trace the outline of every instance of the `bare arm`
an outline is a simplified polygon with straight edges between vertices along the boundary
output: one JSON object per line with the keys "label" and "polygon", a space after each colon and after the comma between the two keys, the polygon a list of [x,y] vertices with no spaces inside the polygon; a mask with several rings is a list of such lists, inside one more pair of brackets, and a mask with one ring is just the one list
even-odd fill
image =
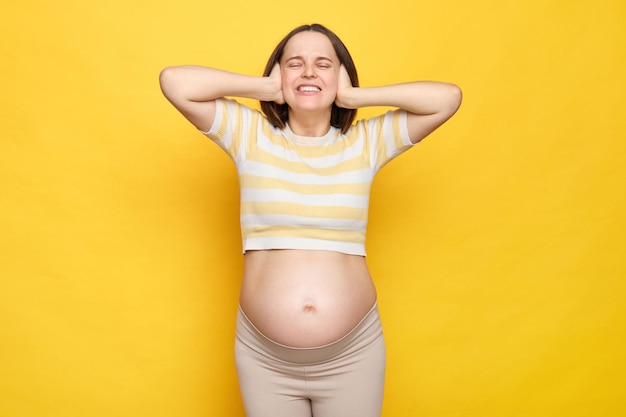
{"label": "bare arm", "polygon": [[280,77],[280,72],[276,70],[271,73],[269,77],[248,76],[211,68],[196,66],[176,66],[163,69],[160,74],[160,85],[165,96],[189,121],[202,131],[207,131],[211,128],[215,115],[215,99],[227,96],[256,99],[258,100],[283,102]]}
{"label": "bare arm", "polygon": [[351,86],[349,77],[342,67],[339,82],[341,86],[338,91],[336,102],[338,106],[346,108],[358,108],[370,106],[388,106],[397,107],[408,112],[407,125],[410,139],[413,143],[417,143],[444,123],[456,112],[461,103],[462,93],[459,87],[453,84],[430,81],[423,81],[368,88],[356,88]]}

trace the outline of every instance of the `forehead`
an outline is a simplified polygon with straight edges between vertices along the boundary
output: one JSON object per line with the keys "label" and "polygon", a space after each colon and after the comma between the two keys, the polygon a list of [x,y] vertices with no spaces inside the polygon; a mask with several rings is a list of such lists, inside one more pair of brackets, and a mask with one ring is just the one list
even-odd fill
{"label": "forehead", "polygon": [[290,38],[285,47],[283,54],[283,59],[287,59],[293,56],[322,56],[338,60],[335,50],[329,38],[325,35],[321,33],[312,31],[305,31],[297,34]]}

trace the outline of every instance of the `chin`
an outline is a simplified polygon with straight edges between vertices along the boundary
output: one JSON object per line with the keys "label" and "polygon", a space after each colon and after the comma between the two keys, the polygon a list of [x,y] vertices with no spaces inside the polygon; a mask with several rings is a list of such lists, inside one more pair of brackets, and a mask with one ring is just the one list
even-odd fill
{"label": "chin", "polygon": [[332,109],[333,101],[329,102],[328,101],[322,102],[318,100],[312,101],[314,100],[296,100],[294,103],[288,104],[293,108],[301,110],[316,111],[327,110]]}

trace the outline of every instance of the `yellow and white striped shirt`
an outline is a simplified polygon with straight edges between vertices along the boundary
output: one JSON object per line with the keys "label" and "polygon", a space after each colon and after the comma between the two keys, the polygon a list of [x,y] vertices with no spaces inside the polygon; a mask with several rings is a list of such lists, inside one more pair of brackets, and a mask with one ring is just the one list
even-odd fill
{"label": "yellow and white striped shirt", "polygon": [[270,249],[308,249],[327,250],[365,256],[365,241],[370,191],[374,176],[385,164],[411,146],[406,123],[406,112],[401,110],[390,111],[378,117],[358,121],[344,134],[333,126],[323,137],[304,137],[294,134],[288,126],[284,129],[277,129],[259,112],[230,99],[218,99],[214,123],[209,131],[204,133],[226,151],[236,164],[239,177],[241,197],[241,229],[244,251]]}

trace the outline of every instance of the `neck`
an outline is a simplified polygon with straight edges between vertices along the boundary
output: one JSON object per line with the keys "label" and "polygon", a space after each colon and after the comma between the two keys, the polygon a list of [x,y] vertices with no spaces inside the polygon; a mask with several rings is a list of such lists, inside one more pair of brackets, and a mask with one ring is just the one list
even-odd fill
{"label": "neck", "polygon": [[289,126],[293,133],[300,136],[317,137],[323,136],[330,130],[330,110],[314,114],[308,112],[304,115],[296,112],[290,111],[289,118]]}

